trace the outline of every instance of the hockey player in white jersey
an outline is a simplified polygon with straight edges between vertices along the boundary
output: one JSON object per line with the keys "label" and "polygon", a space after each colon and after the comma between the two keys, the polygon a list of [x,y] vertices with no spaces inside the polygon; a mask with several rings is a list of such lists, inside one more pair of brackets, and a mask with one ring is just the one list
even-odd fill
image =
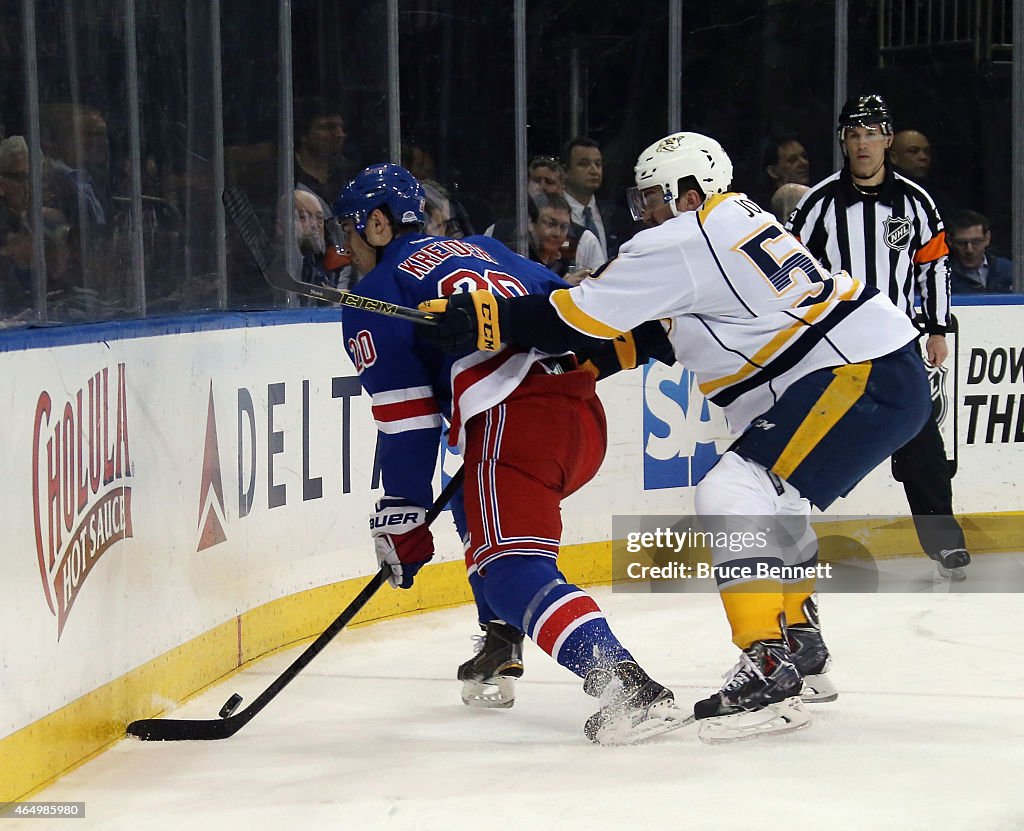
{"label": "hockey player in white jersey", "polygon": [[[556,352],[571,349],[595,354],[602,373],[644,362],[651,349],[652,326],[637,328],[646,321],[663,320],[653,337],[667,336],[679,362],[695,373],[704,396],[723,409],[736,441],[696,488],[698,515],[739,529],[756,517],[803,518],[804,535],[762,559],[791,566],[816,564],[817,550],[807,518],[812,504],[823,510],[919,431],[931,406],[927,381],[913,346],[917,332],[887,298],[843,272],[829,275],[778,221],[742,194],[730,193],[732,162],[716,140],[696,133],[675,133],[654,143],[639,156],[629,197],[634,217],[654,226],[637,234],[606,267],[577,287],[499,302],[499,341]],[[818,627],[813,581],[719,579],[719,589],[740,659],[719,692],[694,705],[702,737],[709,742],[791,730],[810,722],[799,698],[803,684],[808,697],[828,701],[836,695],[824,675],[830,659]],[[479,321],[470,295],[452,297],[441,326],[422,334],[463,343],[475,342],[477,329],[494,321]],[[613,340],[633,331],[632,348],[595,347],[596,339]],[[716,567],[738,562],[736,552],[713,550]]]}

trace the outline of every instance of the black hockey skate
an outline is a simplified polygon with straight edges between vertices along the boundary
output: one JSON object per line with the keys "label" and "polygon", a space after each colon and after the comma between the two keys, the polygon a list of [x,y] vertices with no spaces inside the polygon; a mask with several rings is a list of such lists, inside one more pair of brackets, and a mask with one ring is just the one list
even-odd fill
{"label": "black hockey skate", "polygon": [[584,691],[593,696],[601,698],[602,707],[588,719],[584,726],[584,734],[593,742],[604,745],[626,745],[640,742],[691,723],[693,719],[675,705],[672,691],[651,679],[642,668],[632,661],[620,661],[610,669],[596,668],[589,673],[584,682]]}
{"label": "black hockey skate", "polygon": [[708,743],[726,742],[769,734],[790,732],[810,724],[810,717],[803,709],[800,697],[802,680],[785,640],[757,641],[742,653],[739,662],[726,677],[727,681],[718,693],[694,704],[694,716],[700,723],[699,738]]}
{"label": "black hockey skate", "polygon": [[955,548],[957,549],[943,550],[936,559],[939,576],[946,580],[962,581],[966,579],[966,566],[970,564],[972,558],[965,548]]}
{"label": "black hockey skate", "polygon": [[511,708],[514,703],[514,681],[523,675],[522,643],[525,636],[514,627],[501,621],[493,621],[481,627],[484,634],[476,637],[476,655],[458,668],[457,677],[463,684],[461,696],[465,705],[490,708]]}
{"label": "black hockey skate", "polygon": [[803,686],[800,693],[801,700],[806,703],[821,703],[835,701],[838,696],[838,692],[827,674],[831,665],[830,655],[821,635],[816,598],[812,595],[801,605],[808,622],[785,627],[785,632],[792,659],[803,679]]}

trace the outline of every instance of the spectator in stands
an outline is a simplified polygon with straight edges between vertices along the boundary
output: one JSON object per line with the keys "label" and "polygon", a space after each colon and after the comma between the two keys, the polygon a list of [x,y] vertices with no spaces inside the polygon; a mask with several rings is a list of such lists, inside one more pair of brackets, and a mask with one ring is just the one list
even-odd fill
{"label": "spectator in stands", "polygon": [[770,134],[761,142],[758,159],[760,164],[758,179],[747,192],[751,199],[764,208],[771,209],[771,202],[776,192],[782,187],[788,184],[810,185],[810,171],[808,158],[804,145],[796,135],[788,133]]}
{"label": "spectator in stands", "polygon": [[[563,249],[560,259],[571,264],[568,273],[577,273],[576,281],[599,268],[606,260],[603,249],[597,236],[575,221],[571,221],[568,233],[563,243]],[[528,213],[532,217],[537,206],[529,204],[535,199],[544,205],[547,198],[556,197],[568,201],[565,191],[565,171],[559,160],[549,156],[537,156],[532,159],[528,167],[527,191],[530,198],[528,203]],[[515,221],[511,219],[503,219],[489,227],[484,233],[501,241],[512,248],[516,247]]]}
{"label": "spectator in stands", "polygon": [[537,156],[530,161],[528,168],[528,183],[527,187],[529,195],[534,198],[537,194],[565,196],[566,171],[558,159],[548,156]]}
{"label": "spectator in stands", "polygon": [[436,164],[432,154],[423,146],[415,142],[402,143],[401,152],[401,164],[420,181],[437,179]]}
{"label": "spectator in stands", "polygon": [[296,226],[296,237],[300,252],[305,256],[322,257],[325,250],[325,221],[324,212],[321,201],[310,191],[302,187],[297,187],[294,192],[294,202]]}
{"label": "spectator in stands", "polygon": [[[32,233],[27,220],[30,189],[29,154],[27,143],[22,136],[13,136],[0,142],[0,317],[9,320],[29,319],[34,304],[33,251]],[[71,315],[70,288],[65,282],[70,258],[68,243],[69,229],[61,213],[51,208],[43,208],[43,231],[49,316],[54,319],[83,318],[81,314]]]}
{"label": "spectator in stands", "polygon": [[345,141],[347,136],[344,119],[339,108],[320,97],[308,97],[294,100],[294,153],[295,157],[294,180],[296,185],[303,185],[323,200],[328,206],[332,203],[354,172],[353,167],[344,156]]}
{"label": "spectator in stands", "polygon": [[530,246],[529,251],[530,258],[542,264],[563,277],[576,270],[576,263],[572,258],[566,245],[571,224],[569,204],[564,197],[554,194],[547,196],[541,194],[534,198],[530,199],[528,204],[530,220],[529,225]]}
{"label": "spectator in stands", "polygon": [[809,189],[808,185],[793,182],[789,182],[776,189],[770,200],[771,211],[781,223],[785,224],[788,220],[803,196]]}
{"label": "spectator in stands", "polygon": [[568,142],[563,150],[562,161],[566,171],[565,198],[570,206],[573,221],[595,234],[600,244],[600,254],[602,262],[615,256],[621,244],[632,236],[634,229],[624,208],[610,202],[597,200],[596,195],[603,181],[603,158],[598,142],[586,137],[575,137]]}
{"label": "spectator in stands", "polygon": [[29,146],[23,136],[11,136],[0,141],[0,228],[11,229],[15,220],[24,221],[26,212],[29,208]]}
{"label": "spectator in stands", "polygon": [[444,186],[433,180],[425,179],[421,181],[426,197],[426,210],[427,222],[424,228],[424,233],[434,236],[445,236],[460,239],[467,235],[457,209],[457,203],[453,202],[450,194]]}
{"label": "spectator in stands", "polygon": [[769,140],[764,159],[764,171],[772,187],[772,192],[786,184],[792,183],[809,186],[810,182],[810,170],[808,157],[805,147],[795,135],[788,134],[773,137]]}
{"label": "spectator in stands", "polygon": [[0,142],[0,220],[6,228],[10,215],[23,219],[28,208],[29,196],[29,156],[27,143],[22,136],[13,136]]}
{"label": "spectator in stands", "polygon": [[324,209],[320,200],[314,193],[303,187],[297,187],[294,191],[293,209],[295,240],[302,258],[301,281],[324,286],[335,286],[335,281],[324,267],[323,261],[326,250]]}
{"label": "spectator in stands", "polygon": [[93,107],[70,103],[51,103],[40,106],[40,140],[43,153],[43,203],[61,212],[71,225],[92,227],[94,234],[99,226],[109,226],[112,220],[111,175],[107,126],[103,115]]}
{"label": "spectator in stands", "polygon": [[13,136],[0,141],[0,318],[7,320],[26,318],[32,307],[32,239],[25,217],[29,199],[29,160],[27,144],[22,136]]}
{"label": "spectator in stands", "polygon": [[1011,261],[987,252],[992,240],[988,219],[984,215],[972,210],[960,210],[951,216],[947,232],[950,252],[951,285],[953,293],[1005,293],[1013,291],[1013,267]]}
{"label": "spectator in stands", "polygon": [[[115,167],[111,162],[107,123],[103,114],[93,106],[66,102],[51,102],[40,106],[40,143],[43,155],[42,174],[44,221],[49,225],[68,225],[66,250],[69,254],[64,285],[60,290],[48,277],[47,291],[53,317],[66,320],[109,319],[137,310],[139,299],[135,291],[132,267],[132,218],[129,198],[115,196]],[[48,211],[60,217],[55,223],[47,218]]]}
{"label": "spectator in stands", "polygon": [[916,181],[923,181],[927,179],[930,172],[932,157],[931,145],[927,137],[918,130],[906,129],[895,133],[892,145],[888,152],[890,164],[901,174]]}
{"label": "spectator in stands", "polygon": [[935,203],[940,215],[945,223],[959,206],[954,196],[932,179],[932,147],[926,135],[915,129],[906,129],[895,132],[892,144],[887,153],[888,162],[895,171],[927,190]]}

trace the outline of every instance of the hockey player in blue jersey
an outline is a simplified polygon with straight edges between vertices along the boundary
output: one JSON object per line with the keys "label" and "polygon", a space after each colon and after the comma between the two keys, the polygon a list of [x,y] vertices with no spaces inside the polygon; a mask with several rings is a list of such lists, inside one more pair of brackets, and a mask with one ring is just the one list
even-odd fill
{"label": "hockey player in blue jersey", "polygon": [[[511,347],[480,351],[472,346],[450,355],[418,339],[411,322],[347,308],[343,320],[344,341],[371,401],[377,431],[384,493],[369,523],[379,563],[390,565],[392,586],[407,588],[434,553],[432,536],[423,518],[432,498],[432,480],[443,424],[449,424],[449,442],[463,454],[466,470],[461,525],[468,571],[482,624],[511,641],[522,631],[560,664],[584,679],[584,691],[601,698],[601,707],[584,725],[587,738],[600,743],[632,743],[684,724],[685,716],[675,705],[672,692],[649,677],[611,631],[602,611],[588,594],[565,580],[556,563],[561,532],[560,501],[594,477],[606,451],[606,424],[592,373],[578,368],[575,356]],[[459,240],[423,235],[423,190],[415,178],[396,164],[368,167],[344,188],[334,207],[355,266],[364,276],[355,289],[361,295],[409,307],[457,293],[472,292],[483,319],[496,298],[548,293],[566,285],[541,265],[526,260],[488,236]],[[469,676],[476,668],[470,660],[459,671]]]}

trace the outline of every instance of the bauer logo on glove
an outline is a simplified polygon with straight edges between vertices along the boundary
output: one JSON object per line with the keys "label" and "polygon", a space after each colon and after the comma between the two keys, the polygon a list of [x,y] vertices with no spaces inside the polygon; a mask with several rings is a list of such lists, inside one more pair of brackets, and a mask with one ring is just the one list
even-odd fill
{"label": "bauer logo on glove", "polygon": [[396,526],[414,525],[423,521],[424,512],[421,508],[410,512],[396,511],[388,511],[384,513],[376,513],[370,517],[370,527],[371,533],[378,533],[383,530],[392,529]]}
{"label": "bauer logo on glove", "polygon": [[377,503],[375,512],[370,516],[370,532],[374,539],[375,552],[379,565],[386,565],[390,567],[389,583],[396,588],[411,588],[416,574],[433,557],[434,547],[432,535],[426,523],[426,510],[402,498],[385,496]]}

